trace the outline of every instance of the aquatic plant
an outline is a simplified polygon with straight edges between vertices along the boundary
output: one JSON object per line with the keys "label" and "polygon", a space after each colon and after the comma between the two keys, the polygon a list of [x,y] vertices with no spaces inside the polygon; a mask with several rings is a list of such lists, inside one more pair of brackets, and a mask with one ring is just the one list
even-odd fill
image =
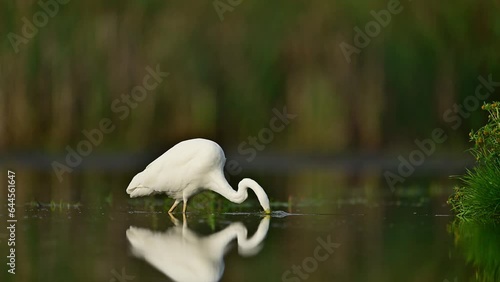
{"label": "aquatic plant", "polygon": [[488,121],[486,125],[476,131],[471,131],[470,138],[474,145],[470,150],[478,163],[472,170],[468,170],[466,174],[460,178],[464,184],[455,188],[455,192],[448,201],[459,218],[466,220],[470,220],[484,222],[500,219],[500,123],[500,117],[499,113],[500,103],[494,102],[495,103],[485,104],[481,108],[489,112]]}

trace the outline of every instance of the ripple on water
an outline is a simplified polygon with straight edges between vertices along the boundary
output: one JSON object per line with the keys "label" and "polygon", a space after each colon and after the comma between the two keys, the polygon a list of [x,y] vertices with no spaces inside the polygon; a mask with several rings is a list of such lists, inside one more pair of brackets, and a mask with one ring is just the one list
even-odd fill
{"label": "ripple on water", "polygon": [[293,215],[297,215],[298,214],[294,214],[288,213],[284,211],[271,211],[271,213],[270,214],[266,214],[262,212],[250,212],[252,213],[244,212],[227,212],[223,214],[228,215],[253,215],[262,217],[263,216],[270,216],[274,218],[281,218]]}
{"label": "ripple on water", "polygon": [[291,215],[293,215],[284,211],[271,211],[271,217],[281,218],[286,217]]}

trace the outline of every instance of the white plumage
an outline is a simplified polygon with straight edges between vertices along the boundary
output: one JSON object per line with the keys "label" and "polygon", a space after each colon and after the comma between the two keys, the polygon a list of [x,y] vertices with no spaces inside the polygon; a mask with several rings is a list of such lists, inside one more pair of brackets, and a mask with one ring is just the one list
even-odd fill
{"label": "white plumage", "polygon": [[261,186],[256,182],[249,178],[242,179],[238,186],[238,191],[233,190],[225,178],[223,173],[223,169],[226,159],[222,148],[216,143],[210,140],[198,138],[180,142],[174,146],[148,165],[145,170],[134,176],[126,191],[131,198],[160,193],[164,193],[176,200],[169,211],[172,212],[179,203],[183,200],[183,212],[186,213],[187,202],[190,197],[204,190],[211,190],[218,193],[234,203],[241,203],[248,197],[247,188],[252,189],[257,196],[262,207],[266,213],[270,212],[269,201],[267,195]]}

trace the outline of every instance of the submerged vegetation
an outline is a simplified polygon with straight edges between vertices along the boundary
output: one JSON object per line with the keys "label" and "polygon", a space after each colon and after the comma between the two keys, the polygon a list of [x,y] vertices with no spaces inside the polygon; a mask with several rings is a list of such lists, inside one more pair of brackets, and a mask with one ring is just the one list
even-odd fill
{"label": "submerged vegetation", "polygon": [[471,141],[475,143],[471,151],[477,162],[477,166],[460,178],[464,181],[464,185],[455,188],[455,194],[448,200],[459,217],[465,220],[470,220],[484,222],[500,219],[500,116],[499,111],[500,103],[496,102],[483,105],[482,109],[489,111],[488,123],[484,126],[475,132],[473,130],[470,134]]}

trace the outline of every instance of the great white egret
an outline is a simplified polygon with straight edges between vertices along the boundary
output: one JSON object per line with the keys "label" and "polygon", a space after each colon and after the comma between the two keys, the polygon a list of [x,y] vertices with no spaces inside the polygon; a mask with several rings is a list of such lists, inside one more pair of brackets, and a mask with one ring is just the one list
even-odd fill
{"label": "great white egret", "polygon": [[246,200],[248,196],[247,189],[249,188],[253,190],[257,196],[261,206],[268,215],[270,211],[269,199],[263,188],[255,181],[249,178],[245,178],[238,183],[238,191],[233,190],[225,178],[223,172],[223,168],[226,160],[225,155],[221,147],[216,143],[210,140],[198,138],[180,142],[171,148],[151,163],[141,172],[134,176],[126,191],[131,198],[155,194],[164,193],[175,200],[169,211],[170,214],[177,206],[183,200],[183,213],[186,213],[187,202],[190,197],[204,190],[211,190],[221,195],[234,203],[241,203]]}
{"label": "great white egret", "polygon": [[185,218],[182,226],[174,221],[176,225],[164,232],[157,232],[147,229],[130,226],[126,233],[126,237],[130,243],[132,252],[136,257],[141,258],[175,281],[220,281],[224,271],[224,256],[230,248],[232,242],[236,239],[239,254],[245,256],[254,256],[261,250],[263,242],[267,235],[270,224],[270,217],[266,216],[261,221],[255,233],[251,238],[247,238],[247,228],[240,222],[234,222],[219,232],[206,236],[201,236],[189,229]]}

